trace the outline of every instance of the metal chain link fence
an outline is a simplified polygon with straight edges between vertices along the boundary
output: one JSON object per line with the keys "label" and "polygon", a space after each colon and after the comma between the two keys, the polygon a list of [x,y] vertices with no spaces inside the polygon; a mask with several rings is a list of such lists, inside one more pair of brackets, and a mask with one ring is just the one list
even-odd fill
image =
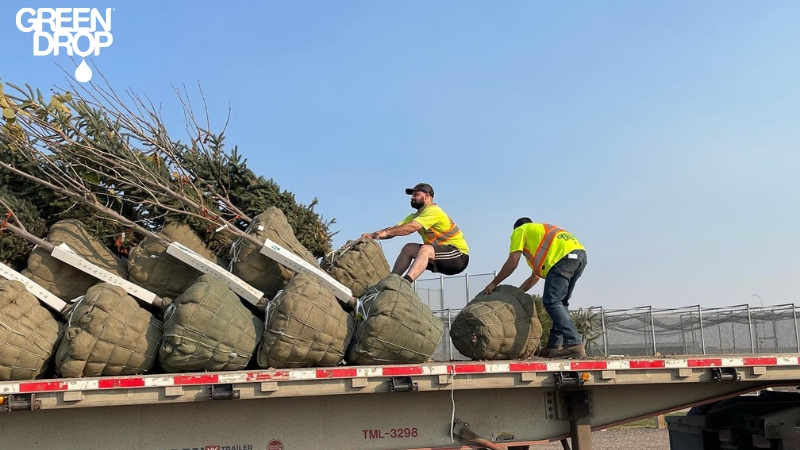
{"label": "metal chain link fence", "polygon": [[[742,305],[719,308],[704,308],[697,306],[678,308],[661,308],[645,307],[625,309],[588,308],[593,312],[595,335],[590,336],[586,344],[587,357],[622,356],[719,355],[773,353],[800,353],[800,334],[798,330],[798,307],[793,304],[784,305],[754,307]],[[462,308],[444,308],[445,304],[465,305],[491,280],[494,273],[417,280],[415,287],[423,303],[427,304],[445,324],[444,336],[432,358],[436,361],[469,360],[455,349],[450,340],[450,325]]]}

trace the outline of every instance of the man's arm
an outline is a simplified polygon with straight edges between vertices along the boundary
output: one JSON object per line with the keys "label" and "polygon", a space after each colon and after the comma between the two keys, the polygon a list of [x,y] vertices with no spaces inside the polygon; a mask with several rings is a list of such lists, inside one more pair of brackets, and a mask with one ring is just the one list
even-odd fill
{"label": "man's arm", "polygon": [[389,239],[396,236],[403,236],[411,234],[423,228],[422,225],[415,221],[410,222],[410,223],[388,227],[370,234],[363,234],[362,237],[370,237],[374,239]]}
{"label": "man's arm", "polygon": [[522,283],[519,288],[524,292],[526,292],[532,288],[538,281],[540,278],[534,274],[530,274],[532,275]]}
{"label": "man's arm", "polygon": [[486,287],[483,291],[487,294],[491,293],[500,283],[513,273],[518,265],[522,252],[522,251],[510,252],[508,258],[503,265],[500,271],[490,283]]}

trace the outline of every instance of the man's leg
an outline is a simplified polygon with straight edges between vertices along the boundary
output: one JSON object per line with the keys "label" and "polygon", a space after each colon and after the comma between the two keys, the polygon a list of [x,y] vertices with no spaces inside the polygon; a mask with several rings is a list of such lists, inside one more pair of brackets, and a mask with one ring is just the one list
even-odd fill
{"label": "man's leg", "polygon": [[570,316],[565,303],[574,286],[573,278],[583,265],[580,258],[574,259],[565,257],[553,266],[546,277],[543,295],[543,305],[553,321],[548,347],[557,348],[564,346],[573,346],[581,343],[581,338]]}
{"label": "man's leg", "polygon": [[402,276],[403,274],[411,265],[412,260],[416,257],[419,252],[419,248],[423,245],[410,243],[404,246],[397,258],[393,268],[392,273]]}
{"label": "man's leg", "polygon": [[587,259],[585,251],[576,251],[580,264],[576,270],[571,278],[566,298],[563,302],[564,305],[568,310],[569,306],[569,301],[571,298],[577,281],[582,274],[587,264]]}
{"label": "man's leg", "polygon": [[414,261],[409,270],[407,275],[412,281],[417,279],[426,269],[429,265],[429,263],[435,261],[435,254],[433,246],[426,244],[422,245],[419,245],[419,249],[414,258]]}

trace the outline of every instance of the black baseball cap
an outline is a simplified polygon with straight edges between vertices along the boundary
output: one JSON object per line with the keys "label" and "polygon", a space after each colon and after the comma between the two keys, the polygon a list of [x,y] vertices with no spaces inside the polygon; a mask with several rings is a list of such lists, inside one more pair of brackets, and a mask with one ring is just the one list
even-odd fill
{"label": "black baseball cap", "polygon": [[424,192],[432,196],[433,198],[434,194],[434,190],[429,184],[425,183],[419,183],[412,188],[408,188],[404,191],[407,195],[411,195],[414,191],[419,191]]}

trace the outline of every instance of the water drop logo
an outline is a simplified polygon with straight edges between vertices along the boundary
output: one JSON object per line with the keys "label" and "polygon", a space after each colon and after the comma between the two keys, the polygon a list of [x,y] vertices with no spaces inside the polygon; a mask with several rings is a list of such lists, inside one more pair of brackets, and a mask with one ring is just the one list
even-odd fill
{"label": "water drop logo", "polygon": [[93,73],[90,68],[86,63],[84,59],[75,70],[75,78],[80,82],[86,82],[90,81]]}
{"label": "water drop logo", "polygon": [[111,33],[111,22],[112,8],[107,8],[103,11],[96,8],[22,8],[17,12],[16,19],[17,28],[24,33],[33,33],[33,56],[46,56],[51,55],[58,56],[61,49],[69,56],[81,56],[81,62],[75,70],[75,79],[82,83],[91,81],[93,72],[84,59],[90,55],[99,56],[102,48],[109,47],[113,42],[113,37]]}

